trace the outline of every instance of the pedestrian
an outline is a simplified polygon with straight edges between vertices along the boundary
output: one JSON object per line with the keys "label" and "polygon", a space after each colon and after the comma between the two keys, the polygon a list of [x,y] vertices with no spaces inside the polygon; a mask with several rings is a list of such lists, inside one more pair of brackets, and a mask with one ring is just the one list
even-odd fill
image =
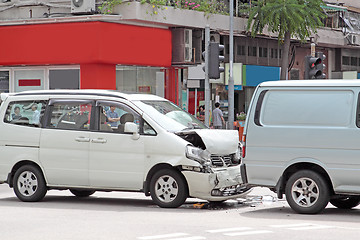
{"label": "pedestrian", "polygon": [[212,119],[213,123],[213,127],[216,129],[222,129],[223,127],[223,123],[225,126],[225,122],[224,120],[222,111],[220,109],[220,104],[221,103],[217,102],[215,104],[215,109],[213,110]]}
{"label": "pedestrian", "polygon": [[203,105],[199,106],[199,110],[197,114],[198,119],[202,122],[204,123],[205,121],[205,107],[206,106]]}
{"label": "pedestrian", "polygon": [[39,124],[40,120],[40,113],[38,109],[38,106],[35,102],[31,107],[31,108],[33,112],[32,118],[31,120],[31,124]]}

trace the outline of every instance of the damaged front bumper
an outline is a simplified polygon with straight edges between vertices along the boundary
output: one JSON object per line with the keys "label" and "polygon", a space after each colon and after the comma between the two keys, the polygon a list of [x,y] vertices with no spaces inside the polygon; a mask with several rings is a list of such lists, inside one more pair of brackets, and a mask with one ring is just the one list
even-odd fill
{"label": "damaged front bumper", "polygon": [[211,171],[204,172],[200,172],[188,170],[184,167],[182,172],[186,179],[188,183],[189,189],[189,195],[192,197],[198,198],[210,201],[222,201],[224,200],[238,198],[246,196],[250,191],[243,182],[241,176],[239,164],[235,166],[220,168],[212,168]]}

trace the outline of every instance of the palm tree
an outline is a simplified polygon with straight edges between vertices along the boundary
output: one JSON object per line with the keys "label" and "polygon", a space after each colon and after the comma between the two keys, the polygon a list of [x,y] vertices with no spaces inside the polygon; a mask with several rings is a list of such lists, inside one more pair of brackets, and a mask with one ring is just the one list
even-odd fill
{"label": "palm tree", "polygon": [[281,74],[280,79],[285,80],[287,72],[289,61],[290,38],[295,37],[304,42],[313,33],[315,33],[317,29],[323,25],[321,19],[325,17],[325,15],[321,6],[324,2],[321,0],[259,0],[257,1],[252,1],[252,5],[245,8],[249,15],[247,30],[251,30],[251,34],[254,38],[258,33],[261,34],[267,26],[268,31],[278,34],[278,38],[280,42],[283,42],[283,54],[281,66]]}

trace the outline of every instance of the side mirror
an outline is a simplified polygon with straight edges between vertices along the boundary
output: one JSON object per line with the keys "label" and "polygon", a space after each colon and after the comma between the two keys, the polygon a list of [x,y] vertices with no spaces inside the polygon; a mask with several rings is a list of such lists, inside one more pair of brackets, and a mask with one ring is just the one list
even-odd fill
{"label": "side mirror", "polygon": [[124,128],[124,132],[127,133],[131,133],[133,134],[132,138],[135,140],[139,139],[140,135],[139,134],[138,125],[132,122],[126,122]]}

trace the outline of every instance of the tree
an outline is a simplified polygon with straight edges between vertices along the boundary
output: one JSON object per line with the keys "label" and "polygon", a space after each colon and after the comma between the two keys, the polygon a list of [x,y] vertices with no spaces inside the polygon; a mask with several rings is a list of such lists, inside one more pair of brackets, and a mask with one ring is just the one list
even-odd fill
{"label": "tree", "polygon": [[279,41],[283,43],[282,52],[281,74],[280,79],[285,80],[289,63],[290,38],[295,37],[304,42],[312,33],[316,33],[317,28],[323,26],[322,20],[325,16],[324,12],[321,6],[324,2],[321,0],[257,0],[245,8],[249,15],[247,30],[251,30],[251,34],[254,38],[258,33],[262,34],[266,26],[268,31],[278,34]]}

